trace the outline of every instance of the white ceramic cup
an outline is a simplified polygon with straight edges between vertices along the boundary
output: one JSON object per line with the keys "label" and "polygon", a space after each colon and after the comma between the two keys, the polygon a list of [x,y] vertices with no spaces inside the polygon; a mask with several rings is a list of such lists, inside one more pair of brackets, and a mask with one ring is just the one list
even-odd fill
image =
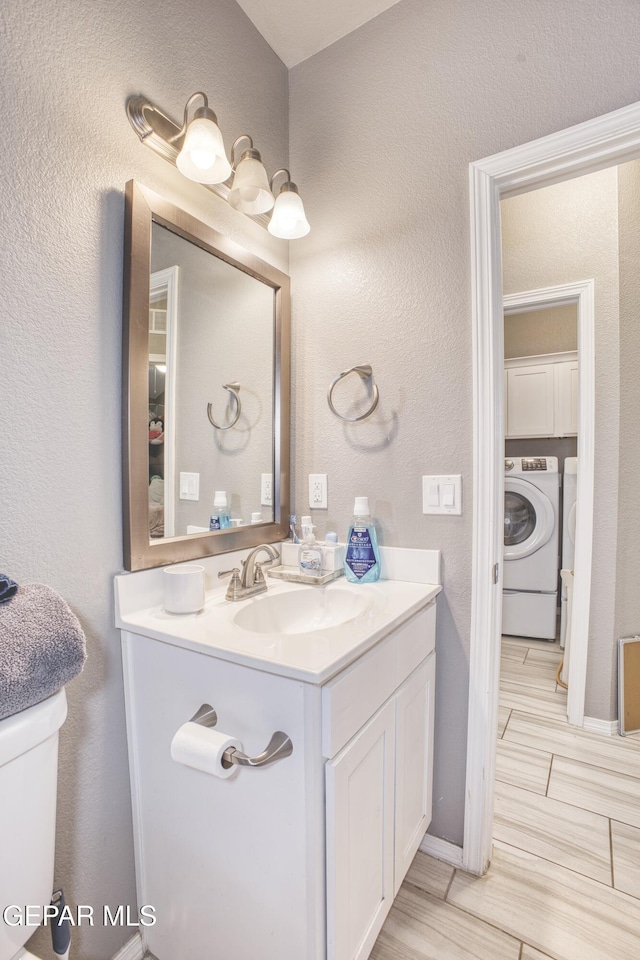
{"label": "white ceramic cup", "polygon": [[163,571],[163,584],[164,608],[167,613],[182,614],[196,613],[203,609],[205,598],[205,567],[198,564],[178,564],[171,566],[165,567]]}

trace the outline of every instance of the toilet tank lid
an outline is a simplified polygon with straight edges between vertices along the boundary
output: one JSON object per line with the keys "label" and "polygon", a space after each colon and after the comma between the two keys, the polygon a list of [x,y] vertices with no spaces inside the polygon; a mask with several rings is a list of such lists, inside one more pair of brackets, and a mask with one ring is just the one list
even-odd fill
{"label": "toilet tank lid", "polygon": [[67,704],[65,691],[63,687],[56,694],[37,704],[0,721],[0,767],[23,754],[45,740],[59,729],[64,722],[67,712]]}

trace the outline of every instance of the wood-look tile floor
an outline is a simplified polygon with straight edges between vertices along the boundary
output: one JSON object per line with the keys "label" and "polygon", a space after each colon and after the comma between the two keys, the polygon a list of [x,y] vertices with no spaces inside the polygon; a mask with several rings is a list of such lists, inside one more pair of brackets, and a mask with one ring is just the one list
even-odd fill
{"label": "wood-look tile floor", "polygon": [[487,877],[476,878],[419,852],[371,954],[372,960],[632,960],[640,959],[640,737],[606,737],[569,726],[566,720],[566,693],[555,684],[555,674],[562,655],[558,644],[514,638],[503,638],[495,802],[494,855]]}

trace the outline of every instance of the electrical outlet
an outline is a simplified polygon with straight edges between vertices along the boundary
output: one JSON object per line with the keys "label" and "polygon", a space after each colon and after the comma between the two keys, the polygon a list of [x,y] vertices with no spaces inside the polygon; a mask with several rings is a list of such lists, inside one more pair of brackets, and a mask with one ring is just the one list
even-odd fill
{"label": "electrical outlet", "polygon": [[327,486],[327,475],[323,474],[309,474],[309,507],[313,509],[327,509],[328,505]]}
{"label": "electrical outlet", "polygon": [[266,506],[273,506],[273,474],[262,473],[261,478],[261,505]]}

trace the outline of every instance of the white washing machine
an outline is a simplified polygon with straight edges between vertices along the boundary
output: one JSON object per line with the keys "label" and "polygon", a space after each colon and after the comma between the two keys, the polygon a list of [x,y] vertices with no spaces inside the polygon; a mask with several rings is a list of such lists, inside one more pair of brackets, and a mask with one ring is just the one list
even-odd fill
{"label": "white washing machine", "polygon": [[[565,458],[564,464],[563,485],[563,523],[562,546],[562,561],[561,565],[563,570],[573,570],[575,563],[575,547],[577,484],[577,457]],[[561,625],[560,638],[561,646],[565,648],[568,607],[568,597],[566,584],[562,589],[561,596]]]}
{"label": "white washing machine", "polygon": [[550,640],[555,640],[558,594],[559,546],[559,496],[560,480],[557,457],[514,457],[505,459],[504,573],[503,582],[503,634]]}

